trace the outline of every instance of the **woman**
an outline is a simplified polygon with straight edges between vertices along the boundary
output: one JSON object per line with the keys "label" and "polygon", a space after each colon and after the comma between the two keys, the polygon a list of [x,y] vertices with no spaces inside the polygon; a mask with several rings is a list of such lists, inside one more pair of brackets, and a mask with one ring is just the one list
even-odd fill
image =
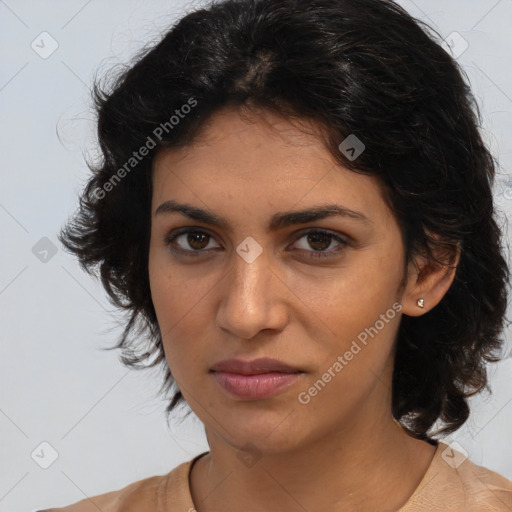
{"label": "woman", "polygon": [[[511,511],[512,481],[470,461],[463,453],[433,437],[457,430],[469,417],[467,398],[487,386],[486,362],[498,360],[507,299],[508,267],[500,248],[501,233],[495,221],[492,191],[494,161],[479,135],[477,106],[457,64],[422,25],[390,0],[224,0],[186,16],[115,81],[111,90],[95,85],[99,139],[103,156],[81,198],[81,209],[61,234],[61,240],[90,273],[99,264],[102,282],[113,301],[131,314],[119,344],[125,365],[136,367],[156,354],[150,366],[166,365],[165,391],[175,388],[167,412],[185,401],[204,424],[210,449],[162,476],[154,476],[56,511],[151,511],[200,512],[245,510],[278,511]],[[139,358],[136,348],[145,329],[154,349]]]}

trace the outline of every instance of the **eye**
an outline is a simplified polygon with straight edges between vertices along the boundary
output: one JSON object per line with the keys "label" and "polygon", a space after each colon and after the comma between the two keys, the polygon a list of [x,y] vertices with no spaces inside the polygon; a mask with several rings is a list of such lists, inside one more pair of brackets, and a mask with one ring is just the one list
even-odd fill
{"label": "eye", "polygon": [[[348,243],[346,240],[330,232],[322,230],[314,229],[302,234],[297,240],[296,243],[304,238],[305,242],[302,243],[302,249],[310,253],[307,257],[314,258],[334,256],[341,252]],[[333,240],[338,242],[338,248],[333,250],[325,250],[332,244]],[[307,246],[312,247],[313,251],[308,250]]]}
{"label": "eye", "polygon": [[[186,230],[181,230],[176,233],[165,238],[165,243],[170,247],[171,251],[186,254],[186,256],[196,257],[202,253],[204,249],[208,248],[209,242],[213,239],[211,235],[205,231],[194,229],[184,229]],[[181,245],[177,242],[181,239]],[[177,248],[172,246],[177,244]]]}
{"label": "eye", "polygon": [[[304,239],[299,245],[303,245],[299,249],[307,252],[309,258],[314,258],[334,256],[341,252],[349,243],[342,238],[328,231],[316,229],[312,229],[304,233],[297,238],[294,245]],[[165,244],[169,247],[172,252],[182,254],[188,257],[195,257],[201,254],[220,247],[219,245],[212,247],[208,247],[213,239],[212,235],[203,230],[186,228],[165,238]],[[338,244],[336,249],[327,250],[331,245],[334,240]],[[308,246],[313,249],[309,251]]]}

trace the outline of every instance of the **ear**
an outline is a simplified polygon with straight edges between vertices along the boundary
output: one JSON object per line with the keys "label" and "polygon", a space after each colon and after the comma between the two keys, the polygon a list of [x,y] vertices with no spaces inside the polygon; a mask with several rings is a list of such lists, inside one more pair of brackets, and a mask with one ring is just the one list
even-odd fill
{"label": "ear", "polygon": [[[433,247],[432,252],[435,257],[441,264],[426,255],[415,255],[408,264],[407,275],[407,280],[401,301],[403,313],[410,316],[419,316],[424,314],[434,308],[442,299],[450,287],[454,279],[457,267],[460,259],[461,247],[460,243],[457,243],[456,251],[440,247]],[[423,299],[424,308],[418,306],[418,299]],[[434,238],[439,239],[439,237],[431,234]]]}

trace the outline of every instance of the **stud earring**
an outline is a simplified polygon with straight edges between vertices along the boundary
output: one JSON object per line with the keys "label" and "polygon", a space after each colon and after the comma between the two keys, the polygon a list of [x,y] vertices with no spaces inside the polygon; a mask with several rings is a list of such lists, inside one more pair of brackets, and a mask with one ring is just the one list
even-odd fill
{"label": "stud earring", "polygon": [[425,299],[422,298],[418,299],[417,303],[418,307],[423,308],[424,308],[424,300]]}

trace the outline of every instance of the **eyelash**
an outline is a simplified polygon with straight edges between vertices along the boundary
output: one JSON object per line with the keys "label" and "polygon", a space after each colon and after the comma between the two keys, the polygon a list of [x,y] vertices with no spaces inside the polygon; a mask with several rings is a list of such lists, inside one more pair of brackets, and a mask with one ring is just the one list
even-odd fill
{"label": "eyelash", "polygon": [[[334,256],[342,252],[345,246],[349,245],[347,241],[340,237],[328,231],[317,229],[312,229],[303,233],[294,240],[295,243],[302,238],[312,234],[323,234],[340,243],[341,247],[335,250],[323,251],[305,251],[311,254],[308,257],[313,259]],[[181,235],[193,233],[203,234],[211,238],[214,237],[204,230],[186,228],[164,238],[166,246],[171,246],[172,242]],[[184,254],[188,257],[198,257],[208,251],[206,250],[187,250],[172,248],[170,248],[171,251],[177,253]]]}

